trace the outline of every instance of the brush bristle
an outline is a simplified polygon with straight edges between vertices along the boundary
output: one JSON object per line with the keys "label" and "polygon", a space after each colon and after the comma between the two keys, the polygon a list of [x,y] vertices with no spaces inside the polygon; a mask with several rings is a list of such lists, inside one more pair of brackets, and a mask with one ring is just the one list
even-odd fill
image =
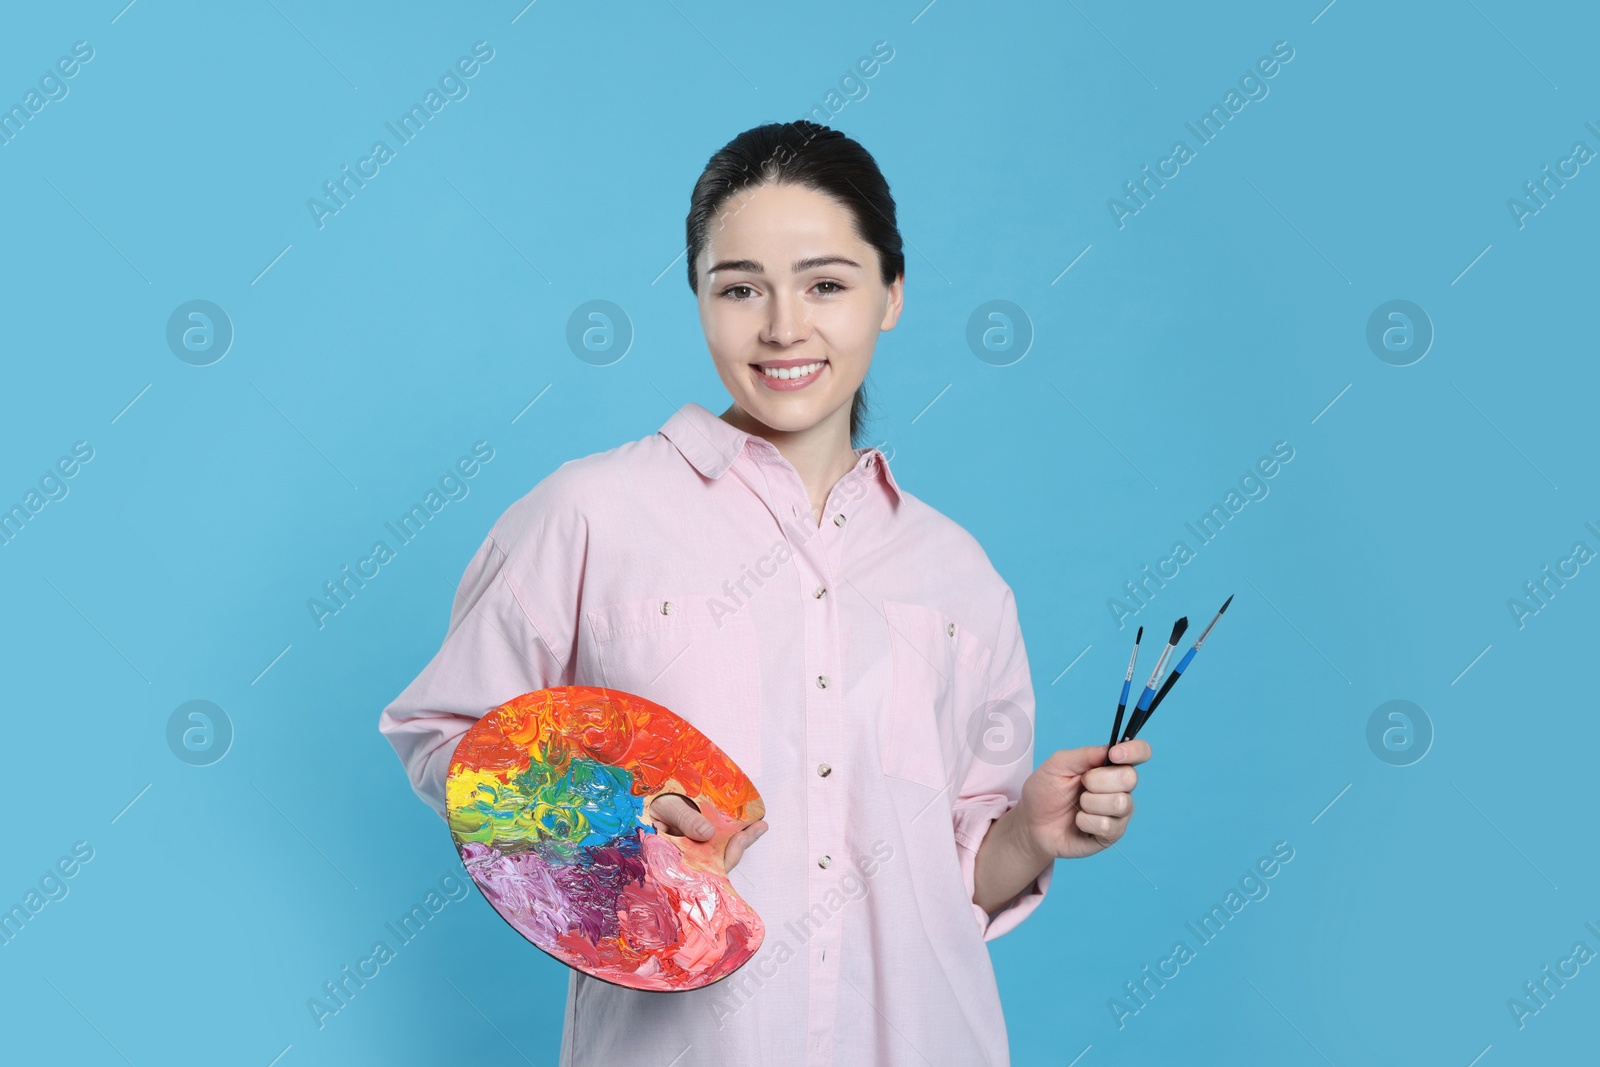
{"label": "brush bristle", "polygon": [[1171,636],[1169,640],[1169,645],[1175,645],[1180,641],[1188,626],[1188,621],[1186,616],[1179,619],[1174,626]]}
{"label": "brush bristle", "polygon": [[1136,635],[1136,647],[1142,640],[1142,636],[1143,628],[1142,626],[1138,628]]}
{"label": "brush bristle", "polygon": [[1226,611],[1233,598],[1231,594],[1219,610],[1218,615]]}

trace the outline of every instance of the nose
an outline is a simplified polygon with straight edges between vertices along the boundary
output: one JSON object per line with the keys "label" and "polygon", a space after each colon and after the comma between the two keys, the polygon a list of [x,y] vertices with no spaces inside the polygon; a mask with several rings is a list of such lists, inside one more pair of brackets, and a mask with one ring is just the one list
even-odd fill
{"label": "nose", "polygon": [[798,296],[780,291],[773,295],[769,305],[770,310],[764,339],[769,343],[785,347],[805,338],[809,332],[809,324],[806,320],[805,310]]}

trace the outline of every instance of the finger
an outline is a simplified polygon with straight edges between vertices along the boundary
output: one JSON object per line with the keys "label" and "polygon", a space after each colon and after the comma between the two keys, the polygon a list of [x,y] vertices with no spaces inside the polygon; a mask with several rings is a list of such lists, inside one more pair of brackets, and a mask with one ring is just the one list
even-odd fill
{"label": "finger", "polygon": [[1110,751],[1110,761],[1115,764],[1132,765],[1142,763],[1150,758],[1151,750],[1147,741],[1136,739],[1130,741],[1126,741],[1112,747]]}
{"label": "finger", "polygon": [[1080,810],[1093,814],[1125,819],[1131,815],[1134,809],[1133,798],[1127,792],[1096,793],[1086,791],[1079,799]]}
{"label": "finger", "polygon": [[1131,792],[1137,785],[1138,773],[1133,767],[1113,765],[1105,767],[1091,769],[1083,775],[1082,782],[1083,788],[1086,792],[1105,793],[1122,793]]}
{"label": "finger", "polygon": [[728,839],[728,856],[738,857],[743,855],[745,850],[759,840],[766,831],[766,823],[761,821],[755,821]]}
{"label": "finger", "polygon": [[731,836],[727,844],[724,859],[725,869],[730,870],[737,864],[744,851],[765,833],[767,825],[764,821],[758,821]]}
{"label": "finger", "polygon": [[676,794],[664,794],[651,801],[650,810],[653,820],[664,823],[668,832],[692,837],[697,840],[708,840],[714,833],[712,822],[685,798]]}
{"label": "finger", "polygon": [[1080,775],[1091,768],[1098,767],[1106,762],[1107,745],[1097,745],[1077,748],[1056,750],[1039,765],[1048,774],[1067,776]]}
{"label": "finger", "polygon": [[1102,840],[1106,843],[1113,843],[1121,837],[1127,826],[1127,819],[1094,814],[1079,810],[1075,818],[1075,825],[1084,833]]}

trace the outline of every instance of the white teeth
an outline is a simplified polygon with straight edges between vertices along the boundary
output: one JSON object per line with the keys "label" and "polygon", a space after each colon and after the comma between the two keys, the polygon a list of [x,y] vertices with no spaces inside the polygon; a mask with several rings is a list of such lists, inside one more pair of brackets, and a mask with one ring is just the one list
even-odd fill
{"label": "white teeth", "polygon": [[769,368],[765,367],[759,368],[766,377],[786,380],[791,379],[801,378],[811,374],[818,370],[824,365],[825,361],[789,368]]}

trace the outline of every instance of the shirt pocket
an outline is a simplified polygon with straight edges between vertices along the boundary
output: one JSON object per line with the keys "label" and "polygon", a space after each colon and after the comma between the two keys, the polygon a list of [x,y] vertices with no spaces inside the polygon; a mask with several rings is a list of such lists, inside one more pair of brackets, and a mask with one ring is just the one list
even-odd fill
{"label": "shirt pocket", "polygon": [[959,621],[934,607],[886,600],[882,605],[889,632],[892,674],[889,699],[879,720],[879,748],[882,773],[938,790],[952,783],[957,770],[966,765],[966,734],[972,718],[979,708],[992,652],[976,634],[970,632]]}
{"label": "shirt pocket", "polygon": [[759,646],[750,612],[711,614],[711,594],[664,594],[647,598],[634,598],[597,607],[587,612],[601,679],[590,683],[578,678],[578,684],[598,684],[643,697],[673,711],[705,734],[751,778],[760,772],[762,741]]}

